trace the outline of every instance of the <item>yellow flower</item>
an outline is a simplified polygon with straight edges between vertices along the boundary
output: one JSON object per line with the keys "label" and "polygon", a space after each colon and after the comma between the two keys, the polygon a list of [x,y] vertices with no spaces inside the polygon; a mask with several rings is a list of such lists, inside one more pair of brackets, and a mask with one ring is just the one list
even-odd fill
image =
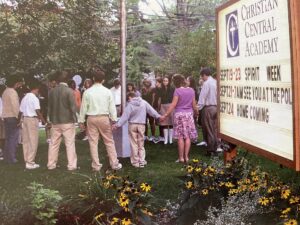
{"label": "yellow flower", "polygon": [[274,190],[275,192],[275,188],[272,186],[268,188],[267,193],[269,193],[269,194],[273,192]]}
{"label": "yellow flower", "polygon": [[287,199],[289,196],[291,192],[289,189],[284,189],[286,190],[282,190],[281,193],[281,198],[283,199]]}
{"label": "yellow flower", "polygon": [[297,196],[292,196],[289,201],[290,204],[298,203],[300,200],[300,198]]}
{"label": "yellow flower", "polygon": [[224,173],[224,171],[222,170],[219,172],[222,176]]}
{"label": "yellow flower", "polygon": [[95,215],[95,220],[97,220],[103,216],[104,216],[104,213],[99,213],[96,217]]}
{"label": "yellow flower", "polygon": [[298,225],[298,223],[295,219],[292,219],[288,220],[288,221],[283,224],[285,225]]}
{"label": "yellow flower", "polygon": [[261,204],[263,206],[267,206],[269,203],[270,202],[268,198],[264,197],[263,197],[259,199],[259,204]]}
{"label": "yellow flower", "polygon": [[245,184],[250,184],[251,182],[251,180],[250,179],[246,179],[245,182]]}
{"label": "yellow flower", "polygon": [[130,219],[128,218],[124,218],[123,220],[122,218],[122,223],[120,224],[125,225],[131,225],[132,223]]}
{"label": "yellow flower", "polygon": [[111,222],[110,225],[114,225],[118,223],[120,219],[116,217],[113,217]]}
{"label": "yellow flower", "polygon": [[186,188],[189,189],[191,189],[193,186],[193,182],[192,181],[188,181],[186,184]]}
{"label": "yellow flower", "polygon": [[252,179],[255,183],[256,182],[259,180],[259,177],[257,176],[253,176]]}
{"label": "yellow flower", "polygon": [[129,199],[127,198],[120,198],[119,201],[120,206],[123,207],[127,207],[129,203]]}
{"label": "yellow flower", "polygon": [[187,166],[187,171],[188,173],[192,173],[194,169],[192,166]]}
{"label": "yellow flower", "polygon": [[195,167],[195,172],[197,172],[198,173],[202,171],[203,170],[199,167],[197,167],[196,169]]}
{"label": "yellow flower", "polygon": [[230,195],[233,195],[238,193],[238,189],[230,189],[229,192]]}
{"label": "yellow flower", "polygon": [[103,183],[104,188],[107,189],[110,187],[110,183],[111,182],[107,181]]}
{"label": "yellow flower", "polygon": [[251,174],[251,176],[256,176],[256,171],[252,171]]}
{"label": "yellow flower", "polygon": [[148,192],[151,190],[151,186],[150,185],[146,183],[142,183],[140,186],[140,187],[143,191]]}
{"label": "yellow flower", "polygon": [[225,185],[225,186],[229,188],[233,188],[234,186],[235,185],[230,182],[226,182]]}
{"label": "yellow flower", "polygon": [[205,176],[209,175],[208,174],[206,171],[202,174]]}
{"label": "yellow flower", "polygon": [[288,214],[291,210],[291,208],[287,208],[280,213],[284,214]]}
{"label": "yellow flower", "polygon": [[219,185],[221,187],[225,185],[225,183],[224,182],[220,182]]}
{"label": "yellow flower", "polygon": [[208,190],[206,189],[204,189],[201,191],[203,195],[208,195]]}
{"label": "yellow flower", "polygon": [[192,162],[194,163],[198,163],[200,161],[197,159],[193,159]]}
{"label": "yellow flower", "polygon": [[210,172],[214,173],[215,171],[215,169],[213,167],[209,166],[208,169]]}

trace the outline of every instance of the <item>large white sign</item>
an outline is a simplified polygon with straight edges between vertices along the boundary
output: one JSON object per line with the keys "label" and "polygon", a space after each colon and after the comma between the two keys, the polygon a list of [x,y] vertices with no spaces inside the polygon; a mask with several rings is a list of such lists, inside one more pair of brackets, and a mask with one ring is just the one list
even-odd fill
{"label": "large white sign", "polygon": [[291,56],[290,35],[288,0],[241,0],[222,10],[218,14],[219,52],[219,60],[220,72],[219,76],[220,84],[220,133],[290,160],[294,160],[293,145],[293,126]]}

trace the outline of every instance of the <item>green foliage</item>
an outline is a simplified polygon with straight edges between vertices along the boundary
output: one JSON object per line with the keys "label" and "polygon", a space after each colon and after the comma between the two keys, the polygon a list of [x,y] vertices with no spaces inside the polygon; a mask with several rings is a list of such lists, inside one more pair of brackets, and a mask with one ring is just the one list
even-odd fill
{"label": "green foliage", "polygon": [[191,32],[183,31],[177,36],[172,39],[171,44],[168,49],[168,55],[166,61],[162,65],[163,70],[165,71],[181,73],[185,75],[199,75],[200,68],[208,66],[214,68],[215,66],[216,51],[215,40],[215,34],[210,26],[206,26],[205,28],[201,28],[195,32]]}
{"label": "green foliage", "polygon": [[39,184],[34,182],[27,188],[31,190],[30,194],[32,199],[31,201],[32,213],[38,221],[37,224],[49,225],[53,225],[57,223],[56,214],[58,211],[59,204],[62,199],[58,191],[53,190],[44,188],[42,184]]}
{"label": "green foliage", "polygon": [[64,68],[71,68],[75,71],[84,71],[95,64],[100,64],[106,69],[116,68],[119,64],[118,55],[118,45],[112,37],[113,34],[107,30],[117,22],[114,18],[113,6],[106,1],[88,0],[80,0],[76,1],[68,0],[61,1],[59,6],[55,1],[33,0],[15,0],[16,4],[13,8],[4,4],[0,4],[0,22],[1,34],[0,53],[1,57],[0,64],[0,74],[9,75],[18,71],[22,71],[33,75],[42,73],[46,74],[53,70]]}
{"label": "green foliage", "polygon": [[[78,222],[82,224],[128,224],[144,224],[153,224],[153,214],[151,213],[153,206],[153,201],[154,199],[150,192],[152,187],[146,183],[142,183],[130,181],[128,177],[122,177],[112,173],[108,173],[104,178],[98,174],[89,179],[85,183],[85,187],[81,194],[78,195],[78,198],[74,198],[69,201],[69,206],[74,213],[79,216]],[[64,224],[69,224],[70,221],[64,221]]]}

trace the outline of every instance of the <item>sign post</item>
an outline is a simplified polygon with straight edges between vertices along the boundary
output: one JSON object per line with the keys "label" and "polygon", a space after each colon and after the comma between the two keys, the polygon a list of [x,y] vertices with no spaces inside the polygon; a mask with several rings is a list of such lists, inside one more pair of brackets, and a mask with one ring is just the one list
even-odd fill
{"label": "sign post", "polygon": [[300,77],[299,63],[300,46],[299,19],[300,4],[298,0],[231,0],[217,9],[217,55],[219,103],[219,132],[221,138],[264,156],[286,166],[300,170],[299,127],[300,112],[299,107],[300,94],[298,85]]}

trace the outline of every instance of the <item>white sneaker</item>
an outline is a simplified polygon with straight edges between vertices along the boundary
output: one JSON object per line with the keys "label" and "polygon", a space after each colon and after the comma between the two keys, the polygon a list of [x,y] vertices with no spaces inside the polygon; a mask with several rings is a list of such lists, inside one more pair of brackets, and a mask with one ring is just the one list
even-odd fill
{"label": "white sneaker", "polygon": [[35,163],[33,164],[26,164],[26,169],[32,170],[30,169],[36,169],[40,167],[40,165]]}
{"label": "white sneaker", "polygon": [[112,168],[114,170],[118,170],[122,169],[122,164],[120,163],[119,162],[117,166]]}
{"label": "white sneaker", "polygon": [[150,141],[153,141],[154,137],[152,136],[150,137],[149,138],[148,140]]}
{"label": "white sneaker", "polygon": [[159,142],[164,142],[165,140],[165,138],[163,137],[159,137]]}
{"label": "white sneaker", "polygon": [[88,140],[88,136],[86,136],[81,140],[85,141]]}
{"label": "white sneaker", "polygon": [[203,141],[197,144],[195,145],[200,146],[207,146],[207,142],[205,141]]}
{"label": "white sneaker", "polygon": [[158,138],[154,138],[153,141],[156,145],[159,141],[159,138],[157,137]]}

